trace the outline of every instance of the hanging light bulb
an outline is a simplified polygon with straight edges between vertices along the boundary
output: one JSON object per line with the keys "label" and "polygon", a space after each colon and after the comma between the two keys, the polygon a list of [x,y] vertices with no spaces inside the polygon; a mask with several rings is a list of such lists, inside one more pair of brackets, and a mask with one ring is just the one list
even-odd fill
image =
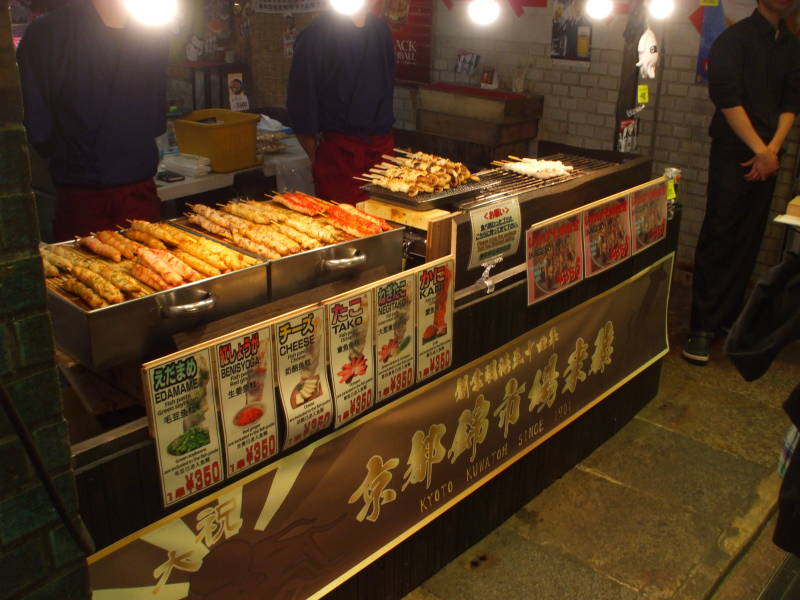
{"label": "hanging light bulb", "polygon": [[175,18],[178,9],[177,0],[125,0],[125,5],[131,16],[137,21],[143,24],[153,26],[158,26],[167,24]]}
{"label": "hanging light bulb", "polygon": [[365,0],[330,0],[330,4],[335,11],[347,15],[351,15],[356,13],[363,8],[365,4]]}
{"label": "hanging light bulb", "polygon": [[650,0],[649,2],[648,9],[651,16],[656,19],[661,20],[668,18],[673,12],[675,8],[675,4],[674,0]]}
{"label": "hanging light bulb", "polygon": [[591,18],[597,20],[604,20],[610,15],[613,9],[613,4],[612,0],[587,0],[585,7],[586,14]]}
{"label": "hanging light bulb", "polygon": [[468,9],[469,16],[473,22],[479,25],[488,25],[492,23],[498,18],[500,11],[500,7],[496,0],[471,0]]}

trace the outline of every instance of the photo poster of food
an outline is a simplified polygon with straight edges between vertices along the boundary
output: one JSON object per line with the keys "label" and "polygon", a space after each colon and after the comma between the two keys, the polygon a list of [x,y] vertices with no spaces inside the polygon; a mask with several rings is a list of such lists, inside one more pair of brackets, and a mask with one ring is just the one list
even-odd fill
{"label": "photo poster of food", "polygon": [[415,341],[416,319],[415,301],[416,293],[416,278],[412,273],[378,285],[375,289],[375,343],[376,355],[377,403],[385,400],[412,386],[415,381],[415,366],[416,350]]}
{"label": "photo poster of food", "polygon": [[658,183],[635,191],[631,194],[630,203],[632,242],[632,254],[637,253],[665,238],[667,229],[667,184],[664,180]]}
{"label": "photo poster of food", "polygon": [[372,317],[372,290],[366,290],[348,297],[335,299],[325,305],[328,340],[329,363],[335,406],[335,428],[339,427],[352,420],[374,405],[375,396],[374,335],[374,321]]}
{"label": "photo poster of food", "polygon": [[434,12],[433,0],[383,0],[382,13],[392,32],[394,43],[396,66],[396,80],[426,84],[430,82],[432,47],[433,16]]}
{"label": "photo poster of food", "polygon": [[163,502],[165,507],[181,501],[223,480],[221,443],[219,433],[211,370],[210,347],[181,354],[174,354],[143,366],[143,378],[148,398],[147,407],[156,449],[162,485]]}
{"label": "photo poster of food", "polygon": [[528,306],[570,287],[583,279],[584,270],[583,241],[580,215],[576,214],[568,217],[544,223],[530,228],[526,233],[527,278]]}
{"label": "photo poster of food", "polygon": [[271,327],[267,326],[237,335],[214,345],[215,382],[222,426],[227,478],[264,461],[277,454],[278,440],[277,415],[273,372]]}
{"label": "photo poster of food", "polygon": [[585,0],[555,0],[552,26],[551,49],[550,56],[554,59],[560,59],[580,61],[591,61],[591,48],[592,28],[591,21],[586,17],[584,9]]}
{"label": "photo poster of food", "polygon": [[584,257],[585,269],[585,276],[589,277],[627,259],[631,254],[629,204],[627,196],[621,196],[583,212]]}
{"label": "photo poster of food", "polygon": [[333,403],[326,372],[326,335],[324,307],[306,310],[276,323],[274,327],[277,368],[276,376],[279,386],[281,401],[286,421],[286,438],[282,448],[289,448],[331,425],[333,416]]}
{"label": "photo poster of food", "polygon": [[449,368],[452,364],[453,314],[454,261],[450,258],[423,268],[416,273],[417,309],[417,341],[416,345],[417,357],[417,382],[423,381]]}

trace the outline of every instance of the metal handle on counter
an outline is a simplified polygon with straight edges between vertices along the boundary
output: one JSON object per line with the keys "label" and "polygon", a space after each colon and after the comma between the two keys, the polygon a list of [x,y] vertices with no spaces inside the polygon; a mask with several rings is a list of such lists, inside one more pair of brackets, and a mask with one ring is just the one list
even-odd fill
{"label": "metal handle on counter", "polygon": [[207,297],[196,302],[180,305],[161,307],[161,314],[163,318],[173,318],[207,312],[213,309],[215,305],[215,299],[210,293]]}
{"label": "metal handle on counter", "polygon": [[321,267],[324,272],[343,271],[363,266],[366,264],[367,258],[366,254],[360,254],[349,258],[333,259],[321,259]]}

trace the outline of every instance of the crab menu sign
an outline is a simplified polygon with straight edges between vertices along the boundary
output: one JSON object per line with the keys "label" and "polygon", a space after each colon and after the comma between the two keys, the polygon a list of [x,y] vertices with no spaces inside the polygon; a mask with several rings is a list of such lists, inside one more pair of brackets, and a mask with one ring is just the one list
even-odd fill
{"label": "crab menu sign", "polygon": [[417,302],[417,381],[423,381],[450,367],[452,363],[453,281],[454,261],[450,258],[417,271],[416,286]]}

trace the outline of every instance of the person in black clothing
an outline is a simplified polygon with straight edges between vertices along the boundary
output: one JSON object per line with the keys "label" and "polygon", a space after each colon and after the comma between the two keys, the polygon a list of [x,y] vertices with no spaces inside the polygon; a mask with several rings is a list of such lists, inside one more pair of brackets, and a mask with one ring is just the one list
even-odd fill
{"label": "person in black clothing", "polygon": [[753,14],[724,31],[712,46],[709,65],[709,94],[716,108],[709,130],[712,141],[709,163],[706,212],[696,248],[692,295],[691,332],[683,350],[683,355],[690,363],[702,365],[708,362],[712,337],[733,323],[740,309],[766,226],[779,165],[778,154],[800,108],[800,41],[787,28],[781,16],[790,8],[791,0],[760,0]]}

